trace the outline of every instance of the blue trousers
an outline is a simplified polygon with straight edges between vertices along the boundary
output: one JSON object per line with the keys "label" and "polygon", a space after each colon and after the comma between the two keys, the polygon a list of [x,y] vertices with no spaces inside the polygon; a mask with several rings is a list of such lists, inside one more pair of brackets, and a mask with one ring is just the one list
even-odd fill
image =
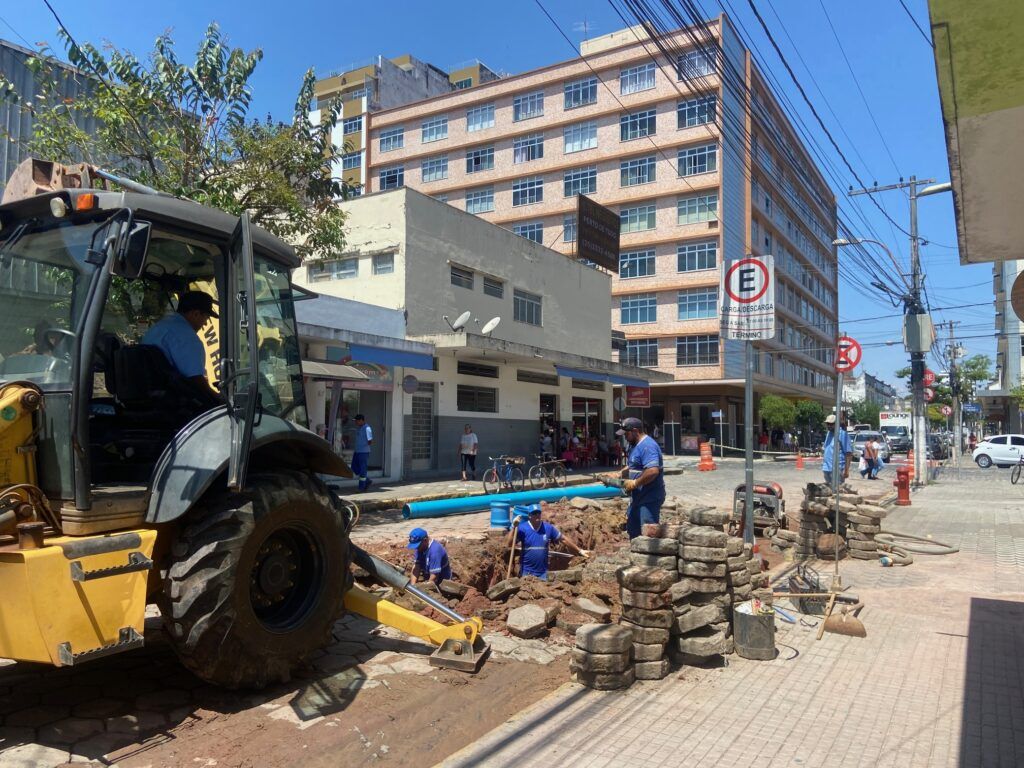
{"label": "blue trousers", "polygon": [[655,524],[660,523],[660,514],[661,500],[647,501],[639,503],[631,501],[627,511],[627,532],[630,540],[641,535],[641,526],[645,524]]}
{"label": "blue trousers", "polygon": [[369,486],[370,482],[367,475],[368,471],[368,462],[369,452],[358,452],[353,454],[352,463],[351,467],[353,474],[359,478],[359,489],[364,490]]}

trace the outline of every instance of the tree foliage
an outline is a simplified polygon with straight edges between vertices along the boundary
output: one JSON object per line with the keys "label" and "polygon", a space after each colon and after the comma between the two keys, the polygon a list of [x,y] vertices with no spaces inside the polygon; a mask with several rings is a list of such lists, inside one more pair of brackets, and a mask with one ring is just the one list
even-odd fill
{"label": "tree foliage", "polygon": [[799,425],[804,426],[812,430],[820,427],[824,420],[825,416],[824,408],[820,402],[815,400],[801,400],[796,402],[795,406],[796,412],[796,421]]}
{"label": "tree foliage", "polygon": [[851,425],[862,424],[869,424],[874,429],[879,429],[879,416],[881,409],[880,405],[866,400],[861,400],[848,405],[851,421]]}
{"label": "tree foliage", "polygon": [[[335,203],[348,192],[341,181],[332,177],[332,168],[343,149],[332,144],[332,132],[340,113],[340,102],[325,110],[322,121],[313,124],[308,117],[314,104],[314,71],[305,73],[290,123],[251,119],[251,76],[264,54],[230,47],[216,24],[209,25],[191,64],[180,61],[169,33],[156,38],[153,51],[142,61],[129,51],[75,44],[67,35],[61,35],[69,62],[85,72],[82,95],[74,99],[60,97],[60,80],[52,54],[44,45],[30,61],[40,93],[34,101],[23,100],[14,85],[0,78],[0,97],[16,102],[35,119],[34,135],[24,144],[32,155],[61,162],[87,162],[166,192],[236,214],[248,211],[255,222],[293,245],[302,258],[323,257],[344,247],[344,216]],[[95,131],[83,127],[94,120]]]}
{"label": "tree foliage", "polygon": [[759,407],[761,419],[771,428],[792,427],[796,420],[796,405],[791,401],[773,394],[765,394],[760,398]]}

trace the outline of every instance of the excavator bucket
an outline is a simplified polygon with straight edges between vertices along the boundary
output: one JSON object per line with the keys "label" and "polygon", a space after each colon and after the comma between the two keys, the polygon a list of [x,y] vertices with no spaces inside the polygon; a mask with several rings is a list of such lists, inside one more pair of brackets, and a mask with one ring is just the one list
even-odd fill
{"label": "excavator bucket", "polygon": [[474,642],[464,639],[457,639],[451,638],[444,640],[429,658],[429,662],[431,666],[471,673],[477,672],[489,655],[491,649],[478,634]]}

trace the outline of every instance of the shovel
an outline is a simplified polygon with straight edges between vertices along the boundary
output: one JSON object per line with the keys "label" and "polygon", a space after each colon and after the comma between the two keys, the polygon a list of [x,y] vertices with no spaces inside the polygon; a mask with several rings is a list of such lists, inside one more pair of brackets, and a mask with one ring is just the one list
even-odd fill
{"label": "shovel", "polygon": [[843,606],[840,614],[831,613],[824,619],[823,626],[826,632],[849,636],[862,638],[866,637],[866,628],[856,614],[864,607],[863,602],[859,602],[852,606]]}

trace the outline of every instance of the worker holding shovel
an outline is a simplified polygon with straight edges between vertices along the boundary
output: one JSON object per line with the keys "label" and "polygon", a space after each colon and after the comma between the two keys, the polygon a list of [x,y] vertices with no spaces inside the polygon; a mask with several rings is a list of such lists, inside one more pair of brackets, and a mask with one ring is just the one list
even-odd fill
{"label": "worker holding shovel", "polygon": [[506,546],[511,547],[510,566],[514,555],[514,548],[517,542],[521,543],[520,576],[534,576],[543,580],[547,579],[548,570],[549,548],[552,542],[562,541],[571,553],[587,558],[590,552],[580,548],[573,542],[561,534],[555,526],[541,519],[541,504],[531,504],[526,513],[517,508],[512,528],[506,540]]}
{"label": "worker holding shovel", "polygon": [[622,488],[631,498],[627,514],[627,531],[630,539],[638,537],[644,524],[655,524],[660,522],[660,509],[666,497],[663,469],[663,456],[659,445],[652,437],[646,434],[641,419],[629,417],[622,421],[621,430],[630,447],[627,466],[622,470],[623,483]]}

